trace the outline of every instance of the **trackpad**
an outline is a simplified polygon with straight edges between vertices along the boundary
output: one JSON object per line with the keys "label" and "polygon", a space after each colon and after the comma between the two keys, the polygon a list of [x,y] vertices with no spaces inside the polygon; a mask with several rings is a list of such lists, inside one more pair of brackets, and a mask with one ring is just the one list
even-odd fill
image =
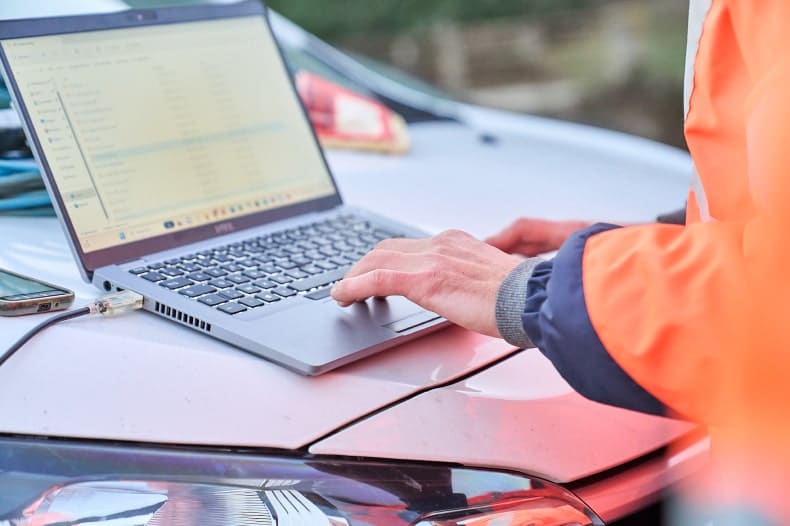
{"label": "trackpad", "polygon": [[395,321],[384,326],[398,333],[404,332],[408,330],[429,322],[439,318],[440,316],[430,311],[422,310],[403,319]]}
{"label": "trackpad", "polygon": [[365,302],[358,303],[343,311],[347,314],[351,314],[361,319],[369,319],[380,326],[398,333],[405,332],[413,328],[439,318],[437,314],[426,310],[402,296],[391,296],[384,299],[370,299]]}
{"label": "trackpad", "polygon": [[[404,297],[400,296],[388,296],[390,297],[372,299],[352,305],[349,309],[344,309],[346,313],[354,315],[361,319],[368,318],[379,326],[389,328],[398,332],[393,326],[399,327],[399,323],[416,315],[425,314],[427,311]],[[409,321],[404,323],[408,325]],[[433,317],[437,316],[433,313]]]}

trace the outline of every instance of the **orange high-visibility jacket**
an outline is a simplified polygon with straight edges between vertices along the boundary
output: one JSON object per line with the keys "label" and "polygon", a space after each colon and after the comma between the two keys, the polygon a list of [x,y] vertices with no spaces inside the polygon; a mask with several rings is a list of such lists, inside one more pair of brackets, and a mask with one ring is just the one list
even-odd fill
{"label": "orange high-visibility jacket", "polygon": [[690,42],[686,133],[696,172],[689,197],[687,225],[652,225],[624,228],[597,226],[569,238],[553,263],[538,265],[530,279],[527,305],[522,319],[527,333],[582,393],[604,402],[658,412],[657,400],[681,414],[711,425],[745,418],[767,422],[785,401],[790,390],[790,308],[789,245],[790,235],[790,3],[786,0],[704,0],[691,2]]}
{"label": "orange high-visibility jacket", "polygon": [[[656,414],[669,410],[710,426],[719,462],[721,490],[738,500],[790,518],[790,452],[790,347],[790,0],[692,0],[689,28],[686,135],[696,173],[688,196],[687,225],[648,225],[623,228],[599,224],[571,235],[553,260],[528,267],[522,336],[508,339],[534,342],[579,393],[599,401]],[[518,280],[511,273],[499,293],[510,291]]]}
{"label": "orange high-visibility jacket", "polygon": [[[785,354],[790,354],[790,290],[788,239],[790,235],[790,0],[692,0],[690,31],[686,135],[696,171],[689,196],[687,225],[650,225],[622,228],[600,224],[574,234],[563,246],[554,260],[530,269],[526,304],[522,318],[526,335],[543,351],[578,390],[596,400],[659,413],[665,405],[680,414],[709,424],[728,419],[735,392],[754,401],[758,394],[743,382],[773,382],[787,370]],[[762,379],[742,374],[743,367],[771,375]]]}
{"label": "orange high-visibility jacket", "polygon": [[[780,370],[786,371],[790,348],[790,297],[785,296],[790,282],[788,248],[790,244],[790,3],[786,0],[715,0],[694,3],[691,8],[704,10],[689,89],[686,136],[697,173],[689,196],[687,226],[649,226],[614,230],[590,238],[583,255],[583,287],[591,324],[610,355],[633,379],[668,406],[688,416],[711,424],[728,419],[734,392],[755,402],[764,395],[749,392],[741,382],[758,382],[749,387],[758,388]],[[751,379],[747,373],[763,369],[752,361],[769,362],[776,368],[771,375]],[[790,383],[790,376],[779,384]]]}

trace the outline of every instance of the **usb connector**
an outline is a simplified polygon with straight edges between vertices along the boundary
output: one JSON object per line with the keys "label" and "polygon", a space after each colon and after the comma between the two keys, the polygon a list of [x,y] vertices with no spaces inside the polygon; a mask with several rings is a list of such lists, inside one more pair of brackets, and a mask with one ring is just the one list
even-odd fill
{"label": "usb connector", "polygon": [[104,295],[96,299],[89,307],[92,313],[99,313],[105,316],[113,316],[123,314],[130,311],[142,309],[143,305],[143,296],[137,293],[127,290],[121,291]]}

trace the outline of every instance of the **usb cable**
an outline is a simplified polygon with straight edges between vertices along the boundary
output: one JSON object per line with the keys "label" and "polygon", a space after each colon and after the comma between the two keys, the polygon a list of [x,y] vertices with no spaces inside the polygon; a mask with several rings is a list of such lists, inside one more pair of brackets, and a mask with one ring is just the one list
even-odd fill
{"label": "usb cable", "polygon": [[94,314],[100,314],[104,316],[116,316],[134,310],[142,309],[143,303],[143,296],[128,290],[105,295],[98,298],[87,306],[52,316],[27,332],[6,351],[0,358],[0,367],[34,336],[46,328],[60,322],[79,317]]}

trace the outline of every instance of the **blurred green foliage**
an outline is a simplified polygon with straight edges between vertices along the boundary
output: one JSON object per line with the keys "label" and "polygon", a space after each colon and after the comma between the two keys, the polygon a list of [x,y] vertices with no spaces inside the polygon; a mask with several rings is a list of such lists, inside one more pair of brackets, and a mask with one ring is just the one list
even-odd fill
{"label": "blurred green foliage", "polygon": [[[563,11],[578,10],[605,3],[605,0],[336,0],[329,2],[322,0],[266,0],[267,5],[317,36],[327,39],[359,33],[368,33],[378,31],[401,31],[428,25],[441,21],[477,21],[528,15],[539,17]],[[144,8],[201,3],[206,0],[123,0],[132,8]]]}
{"label": "blurred green foliage", "polygon": [[596,4],[602,4],[601,0],[391,0],[336,0],[331,2],[311,0],[269,0],[267,5],[319,37],[330,39],[339,36],[376,31],[391,31],[406,30],[432,24],[439,21],[467,21],[493,19],[528,15],[538,17],[557,12],[584,8]]}

